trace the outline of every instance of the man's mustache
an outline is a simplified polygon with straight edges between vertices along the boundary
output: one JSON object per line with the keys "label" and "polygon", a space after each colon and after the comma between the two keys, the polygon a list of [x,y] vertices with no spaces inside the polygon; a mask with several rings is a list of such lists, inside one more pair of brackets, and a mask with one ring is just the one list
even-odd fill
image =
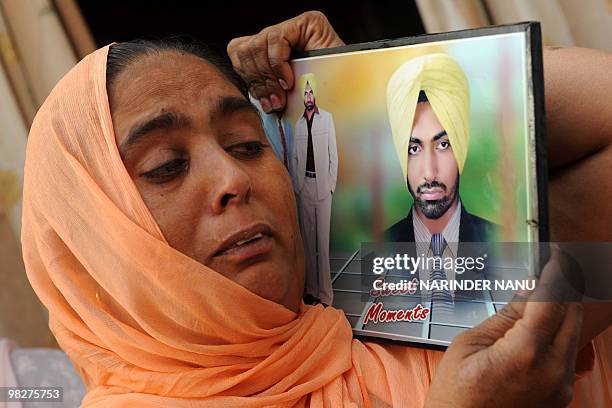
{"label": "man's mustache", "polygon": [[445,193],[447,190],[446,184],[435,181],[433,181],[429,183],[424,183],[418,186],[416,192],[417,194],[421,194],[423,189],[441,188]]}

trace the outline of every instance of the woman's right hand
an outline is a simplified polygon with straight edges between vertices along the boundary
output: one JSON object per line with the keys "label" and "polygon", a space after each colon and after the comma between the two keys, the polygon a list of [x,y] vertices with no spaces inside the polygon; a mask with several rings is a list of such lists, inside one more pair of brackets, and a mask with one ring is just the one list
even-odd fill
{"label": "woman's right hand", "polygon": [[580,303],[568,301],[568,292],[572,290],[566,282],[566,277],[580,272],[577,264],[559,250],[553,248],[550,260],[544,268],[536,289],[529,295],[518,296],[499,312],[479,325],[458,335],[449,347],[437,369],[427,396],[425,407],[471,407],[564,407],[571,401],[575,372],[575,364],[582,321],[582,307]]}
{"label": "woman's right hand", "polygon": [[332,27],[324,14],[317,11],[308,11],[296,17],[264,29],[258,34],[236,38],[229,43],[227,51],[236,72],[241,75],[249,87],[250,93],[259,100],[262,108],[267,112],[284,110],[286,102],[286,92],[294,87],[294,76],[288,61],[292,51],[306,51],[340,46],[344,44]]}

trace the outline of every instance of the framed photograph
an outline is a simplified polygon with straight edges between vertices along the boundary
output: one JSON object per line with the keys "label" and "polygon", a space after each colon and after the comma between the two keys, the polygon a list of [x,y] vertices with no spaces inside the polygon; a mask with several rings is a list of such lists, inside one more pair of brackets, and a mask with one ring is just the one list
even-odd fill
{"label": "framed photograph", "polygon": [[492,315],[510,299],[515,290],[531,285],[543,259],[536,244],[548,241],[546,166],[541,36],[538,22],[517,24],[382,41],[316,51],[295,57],[291,62],[295,80],[284,114],[265,130],[291,175],[297,200],[306,259],[306,297],[344,310],[356,336],[375,337],[434,346],[447,346],[455,335]]}

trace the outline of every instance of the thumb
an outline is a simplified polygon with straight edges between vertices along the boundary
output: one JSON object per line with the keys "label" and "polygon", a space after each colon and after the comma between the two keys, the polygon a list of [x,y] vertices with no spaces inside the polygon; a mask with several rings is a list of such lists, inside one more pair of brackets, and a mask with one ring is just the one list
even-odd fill
{"label": "thumb", "polygon": [[525,292],[519,292],[514,295],[511,301],[494,315],[485,320],[481,323],[468,331],[464,332],[464,340],[468,343],[479,349],[488,347],[504,336],[506,332],[512,328],[518,320],[522,318],[525,308],[525,304],[529,297],[529,293]]}

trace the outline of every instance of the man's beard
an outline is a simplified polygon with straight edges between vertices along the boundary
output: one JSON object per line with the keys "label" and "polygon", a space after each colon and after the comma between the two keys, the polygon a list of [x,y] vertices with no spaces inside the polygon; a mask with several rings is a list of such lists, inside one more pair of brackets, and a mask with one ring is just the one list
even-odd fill
{"label": "man's beard", "polygon": [[[444,197],[438,200],[424,200],[417,196],[411,188],[409,182],[407,181],[409,191],[414,200],[414,205],[421,210],[422,213],[429,219],[438,219],[444,215],[453,204],[458,196],[460,176],[458,174],[455,184],[449,194],[445,194]],[[423,189],[440,188],[446,193],[448,190],[445,184],[434,181],[430,183],[423,183],[417,187],[417,193],[420,194]]]}
{"label": "man's beard", "polygon": [[306,108],[307,111],[312,111],[314,109],[315,105],[315,103],[313,102],[304,102],[304,104]]}

